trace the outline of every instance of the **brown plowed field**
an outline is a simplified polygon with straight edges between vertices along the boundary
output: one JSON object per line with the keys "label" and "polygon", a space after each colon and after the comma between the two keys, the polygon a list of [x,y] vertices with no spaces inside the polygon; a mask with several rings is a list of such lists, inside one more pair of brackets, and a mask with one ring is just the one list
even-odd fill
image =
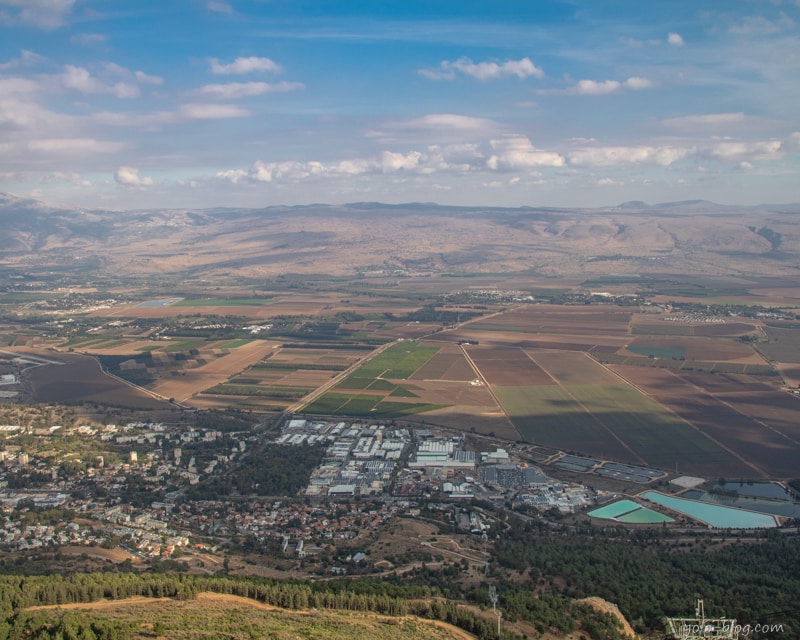
{"label": "brown plowed field", "polygon": [[669,348],[684,349],[684,359],[709,362],[733,362],[751,364],[766,364],[763,358],[748,345],[737,341],[702,337],[660,337],[638,336],[631,341],[631,346],[642,347]]}
{"label": "brown plowed field", "polygon": [[152,390],[165,397],[172,398],[180,402],[190,399],[193,395],[218,384],[224,383],[232,376],[260,361],[275,350],[277,343],[260,340],[256,340],[233,350],[228,354],[216,359],[201,367],[181,372],[181,375],[162,379],[153,384]]}
{"label": "brown plowed field", "polygon": [[465,325],[464,329],[470,330],[471,325],[494,327],[500,331],[513,331],[527,333],[564,334],[573,335],[603,335],[620,336],[628,334],[628,326],[633,312],[628,308],[609,305],[567,307],[559,305],[538,304],[525,306],[484,320],[479,319],[470,324]]}
{"label": "brown plowed field", "polygon": [[63,361],[63,365],[45,365],[29,370],[25,375],[30,382],[32,401],[37,403],[80,402],[95,402],[139,408],[163,408],[168,405],[162,400],[152,397],[141,390],[105,374],[96,360],[90,357],[71,354],[59,354],[55,357],[50,353],[30,351],[32,353],[48,359]]}
{"label": "brown plowed field", "polygon": [[443,347],[409,378],[413,380],[442,380],[465,381],[474,380],[478,375],[467,360],[458,345],[452,345],[448,344]]}
{"label": "brown plowed field", "polygon": [[547,351],[529,351],[528,355],[542,368],[564,385],[620,384],[620,379],[611,373],[604,367],[584,353]]}
{"label": "brown plowed field", "polygon": [[528,386],[551,385],[555,384],[551,377],[544,371],[520,349],[512,348],[498,348],[478,346],[467,346],[467,353],[479,370],[482,376],[489,384],[501,386]]}
{"label": "brown plowed field", "polygon": [[[728,449],[757,466],[762,474],[743,464],[733,468],[719,470],[719,476],[792,478],[796,476],[800,457],[800,426],[797,422],[800,401],[768,386],[755,382],[749,383],[761,388],[753,388],[743,393],[727,376],[699,373],[683,374],[666,370],[613,365],[608,367],[633,381],[638,387]],[[795,440],[794,442],[777,431],[778,429]],[[788,403],[789,399],[795,402],[795,408]],[[775,414],[771,419],[767,417],[768,412]]]}

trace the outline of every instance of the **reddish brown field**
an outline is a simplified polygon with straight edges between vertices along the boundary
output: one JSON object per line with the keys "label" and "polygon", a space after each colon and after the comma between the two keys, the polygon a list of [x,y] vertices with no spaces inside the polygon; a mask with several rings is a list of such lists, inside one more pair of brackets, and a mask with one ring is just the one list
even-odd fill
{"label": "reddish brown field", "polygon": [[656,337],[640,336],[631,341],[631,346],[666,348],[675,348],[684,349],[684,359],[709,362],[733,362],[751,364],[765,364],[765,360],[748,345],[737,341],[704,337]]}
{"label": "reddish brown field", "polygon": [[[800,426],[797,422],[800,401],[767,385],[745,376],[731,377],[723,374],[691,373],[677,373],[664,369],[632,367],[614,365],[609,367],[627,378],[643,391],[676,413],[738,457],[750,463],[725,471],[726,476],[792,478],[797,475],[797,461],[800,457]],[[787,401],[794,401],[794,407]]]}
{"label": "reddish brown field", "polygon": [[557,350],[614,353],[630,341],[627,336],[571,336],[572,340],[566,342],[563,335],[529,334],[516,332],[494,331],[488,331],[462,328],[462,329],[441,332],[429,337],[430,341],[477,341],[481,346],[506,347],[529,349],[553,349]]}
{"label": "reddish brown field", "polygon": [[556,384],[554,380],[522,350],[515,348],[501,348],[482,346],[467,346],[467,353],[481,373],[486,382],[492,385],[503,386],[527,386],[550,385]]}
{"label": "reddish brown field", "polygon": [[698,336],[736,336],[746,334],[756,330],[756,325],[740,322],[716,324],[702,324],[694,326],[694,334]]}
{"label": "reddish brown field", "polygon": [[620,379],[585,353],[552,351],[531,351],[527,354],[560,384],[566,386],[573,385],[620,384]]}
{"label": "reddish brown field", "polygon": [[31,401],[39,403],[78,402],[96,402],[138,408],[164,408],[167,403],[104,373],[95,358],[70,354],[59,354],[55,357],[49,353],[43,352],[37,354],[48,359],[63,361],[64,365],[49,365],[37,367],[28,371],[26,377],[30,381]]}
{"label": "reddish brown field", "polygon": [[468,381],[476,379],[478,375],[466,358],[460,346],[453,344],[446,344],[429,360],[412,375],[410,379],[417,380],[437,380]]}
{"label": "reddish brown field", "polygon": [[539,333],[561,335],[598,335],[621,336],[628,334],[628,326],[633,314],[629,308],[606,305],[586,305],[570,307],[555,305],[540,304],[523,306],[508,312],[484,319],[479,319],[463,327],[469,330],[471,324],[497,327],[499,331],[506,327],[510,330],[526,333]]}
{"label": "reddish brown field", "polygon": [[154,383],[151,390],[167,398],[173,398],[179,402],[185,402],[199,392],[226,381],[232,376],[261,360],[277,348],[278,343],[260,340],[256,340],[235,349],[228,354],[218,358],[198,368],[182,371],[180,375],[163,378]]}

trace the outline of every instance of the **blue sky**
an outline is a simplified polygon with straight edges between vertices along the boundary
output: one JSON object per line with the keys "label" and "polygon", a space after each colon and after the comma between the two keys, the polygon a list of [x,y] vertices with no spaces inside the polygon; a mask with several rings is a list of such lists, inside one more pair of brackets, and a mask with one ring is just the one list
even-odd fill
{"label": "blue sky", "polygon": [[701,198],[728,204],[800,202],[800,0],[752,0],[643,2],[591,0],[415,1],[339,0],[0,0],[0,191],[88,207],[116,208],[246,206],[367,201],[520,206],[610,206],[630,199],[654,202]]}

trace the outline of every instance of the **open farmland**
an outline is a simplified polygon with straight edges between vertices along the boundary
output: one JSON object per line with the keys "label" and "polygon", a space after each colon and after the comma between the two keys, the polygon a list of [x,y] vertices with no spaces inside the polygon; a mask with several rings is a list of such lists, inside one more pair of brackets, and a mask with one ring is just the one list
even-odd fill
{"label": "open farmland", "polygon": [[466,324],[463,328],[467,330],[502,331],[543,334],[593,336],[598,335],[623,336],[628,334],[628,328],[633,312],[630,308],[611,305],[592,305],[570,306],[537,304],[523,306],[507,312]]}
{"label": "open farmland", "polygon": [[192,397],[206,389],[225,382],[231,377],[246,368],[258,362],[277,347],[277,343],[261,340],[255,340],[241,346],[197,368],[176,372],[178,375],[171,375],[160,379],[151,386],[151,390],[165,397],[172,398],[179,402],[189,401]]}
{"label": "open farmland", "polygon": [[585,355],[572,352],[512,350],[507,348],[469,347],[469,354],[513,423],[524,437],[533,443],[667,469],[679,462],[699,473],[714,473],[736,461],[729,453],[694,429],[691,425]]}
{"label": "open farmland", "polygon": [[220,402],[228,403],[233,399],[234,404],[241,406],[245,405],[270,410],[283,409],[325,384],[364,356],[365,350],[316,348],[287,348],[274,345],[275,349],[259,362],[247,368],[239,375],[232,377],[228,381],[206,389],[203,394],[206,403],[212,397],[217,397]]}
{"label": "open farmland", "polygon": [[[753,379],[748,381],[717,374],[673,372],[665,369],[643,369],[613,365],[612,369],[629,379],[649,395],[718,443],[737,457],[727,469],[720,468],[718,475],[729,477],[766,477],[787,478],[796,476],[798,457],[800,453],[800,430],[796,418],[800,409],[800,400]],[[768,413],[776,414],[771,424]],[[679,469],[688,470],[685,466],[679,463]]]}
{"label": "open farmland", "polygon": [[759,350],[772,360],[784,363],[800,363],[800,327],[765,326],[764,331],[769,339],[769,341],[758,345]]}
{"label": "open farmland", "polygon": [[[31,369],[26,375],[30,385],[30,398],[32,402],[43,403],[66,403],[93,402],[137,408],[163,408],[168,405],[162,400],[152,396],[140,389],[104,373],[96,359],[90,357],[68,354],[58,354],[57,358],[64,365],[50,364]],[[48,352],[47,359],[55,359]]]}

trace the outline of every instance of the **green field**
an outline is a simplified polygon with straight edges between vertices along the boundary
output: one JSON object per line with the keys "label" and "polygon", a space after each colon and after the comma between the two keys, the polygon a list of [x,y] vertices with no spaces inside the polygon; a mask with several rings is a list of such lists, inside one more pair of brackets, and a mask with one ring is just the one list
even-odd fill
{"label": "green field", "polygon": [[683,420],[632,387],[622,384],[588,384],[563,387],[552,385],[517,387],[495,387],[494,392],[514,424],[529,442],[596,456],[646,463],[656,468],[671,469],[677,464],[691,464],[694,468],[719,469],[739,463],[734,457]]}
{"label": "green field", "polygon": [[228,299],[222,298],[198,299],[185,299],[170,305],[174,307],[214,307],[237,306],[261,306],[271,302],[275,299],[271,297],[266,297],[262,298],[232,298]]}
{"label": "green field", "polygon": [[159,349],[168,353],[186,351],[196,348],[205,343],[205,340],[185,340],[187,341],[169,342],[162,343],[164,346]]}
{"label": "green field", "polygon": [[[423,347],[416,341],[404,341],[396,343],[363,364],[345,379],[338,387],[345,389],[355,389],[382,388],[372,386],[376,380],[382,379],[399,380],[407,379],[426,362],[438,352],[439,347]],[[391,390],[386,386],[384,390]]]}
{"label": "green field", "polygon": [[695,465],[736,465],[737,460],[686,422],[634,388],[626,385],[579,385],[569,387],[568,391],[609,430],[640,456],[648,464],[656,468],[666,469],[674,467],[677,460]]}
{"label": "green field", "polygon": [[428,403],[411,403],[386,401],[382,395],[334,393],[327,393],[305,408],[302,412],[312,414],[380,418],[391,418],[420,413],[437,409],[447,406]]}

